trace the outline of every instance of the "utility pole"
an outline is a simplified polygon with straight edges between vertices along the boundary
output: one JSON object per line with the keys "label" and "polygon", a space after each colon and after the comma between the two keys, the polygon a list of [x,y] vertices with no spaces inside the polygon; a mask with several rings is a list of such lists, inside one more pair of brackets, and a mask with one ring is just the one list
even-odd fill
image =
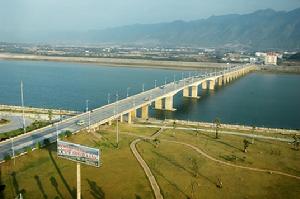
{"label": "utility pole", "polygon": [[24,134],[25,132],[26,134],[26,126],[25,122],[24,109],[24,103],[23,88],[23,83],[21,80],[21,98],[22,112],[23,127]]}
{"label": "utility pole", "polygon": [[127,87],[127,99],[129,97],[129,93],[130,87]]}
{"label": "utility pole", "polygon": [[15,153],[13,141],[13,137],[11,138],[12,148],[12,153],[14,161],[14,167],[15,165],[15,161],[16,157],[15,159]]}
{"label": "utility pole", "polygon": [[[116,135],[117,133],[116,140],[117,147],[118,149],[119,139],[119,122],[118,124],[119,117],[117,117],[116,126]],[[118,91],[116,94],[116,113],[118,116]]]}
{"label": "utility pole", "polygon": [[89,100],[86,100],[86,112],[88,112],[88,130],[90,133],[90,117],[89,104]]}
{"label": "utility pole", "polygon": [[80,164],[81,163],[77,162],[77,199],[81,199],[81,177]]}
{"label": "utility pole", "polygon": [[57,142],[58,142],[59,137],[58,128],[58,124],[56,123],[55,122],[56,128]]}

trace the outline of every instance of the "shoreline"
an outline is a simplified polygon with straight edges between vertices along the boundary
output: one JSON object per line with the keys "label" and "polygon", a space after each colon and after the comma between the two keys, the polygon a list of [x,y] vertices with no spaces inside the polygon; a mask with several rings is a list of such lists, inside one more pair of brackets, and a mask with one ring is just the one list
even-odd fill
{"label": "shoreline", "polygon": [[[198,62],[194,62],[172,61],[159,61],[155,60],[135,59],[108,58],[101,58],[79,57],[69,57],[51,56],[47,56],[28,54],[20,54],[4,53],[0,53],[0,60],[38,61],[43,61],[64,62],[90,64],[98,65],[102,65],[116,67],[130,67],[137,68],[160,69],[183,70],[188,70],[211,69],[221,69],[227,66],[227,63]],[[232,65],[241,65],[239,64],[229,64]]]}

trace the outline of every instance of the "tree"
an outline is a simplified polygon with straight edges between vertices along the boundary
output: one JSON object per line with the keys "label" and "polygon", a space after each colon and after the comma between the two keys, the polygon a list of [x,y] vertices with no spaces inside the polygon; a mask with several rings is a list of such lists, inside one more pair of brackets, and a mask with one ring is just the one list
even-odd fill
{"label": "tree", "polygon": [[66,130],[65,132],[65,136],[68,137],[69,137],[73,134],[72,133],[70,130]]}
{"label": "tree", "polygon": [[175,135],[176,123],[175,119],[173,122],[173,135]]}
{"label": "tree", "polygon": [[246,154],[247,150],[247,149],[251,143],[247,140],[245,139],[243,140],[244,146],[244,151]]}
{"label": "tree", "polygon": [[50,144],[50,141],[47,137],[45,140],[44,138],[43,144],[46,146]]}
{"label": "tree", "polygon": [[218,139],[219,137],[218,132],[221,125],[220,119],[218,118],[214,118],[216,119],[212,122],[215,124],[216,136],[215,138]]}
{"label": "tree", "polygon": [[4,157],[4,160],[7,161],[11,160],[11,158],[10,154],[6,154]]}
{"label": "tree", "polygon": [[48,110],[48,117],[50,122],[52,122],[53,117],[53,113],[52,110]]}
{"label": "tree", "polygon": [[152,141],[154,141],[155,147],[159,147],[158,146],[160,142],[161,141],[157,138],[156,138]]}
{"label": "tree", "polygon": [[293,137],[294,141],[293,140],[294,149],[298,151],[299,150],[300,142],[299,138],[296,136],[296,133]]}
{"label": "tree", "polygon": [[250,143],[254,144],[254,133],[256,128],[253,124],[252,129],[252,142]]}
{"label": "tree", "polygon": [[192,169],[194,177],[198,177],[199,175],[199,166],[197,160],[195,158],[191,158],[192,165]]}

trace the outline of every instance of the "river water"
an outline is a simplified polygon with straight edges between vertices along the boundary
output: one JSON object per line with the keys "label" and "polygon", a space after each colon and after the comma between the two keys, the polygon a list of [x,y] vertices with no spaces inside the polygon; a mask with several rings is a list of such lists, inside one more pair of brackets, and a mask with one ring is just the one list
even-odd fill
{"label": "river water", "polygon": [[[127,90],[129,95],[132,95],[142,91],[144,85],[145,90],[153,88],[156,80],[157,85],[164,84],[165,80],[168,82],[182,77],[182,75],[187,76],[194,71],[185,71],[183,75],[181,71],[171,70],[101,66],[87,64],[52,62],[8,61],[0,60],[0,104],[20,105],[20,82],[22,79],[24,86],[24,98],[26,106],[56,108],[84,111],[86,102],[88,98],[90,108],[95,108],[106,104],[115,100],[118,92],[119,99],[127,96]],[[225,86],[220,87],[213,91],[203,91],[199,90],[200,99],[191,99],[183,98],[181,92],[175,96],[174,105],[177,110],[174,112],[159,111],[151,109],[151,116],[162,119],[167,118],[172,118],[196,121],[203,121],[210,122],[217,117],[224,123],[253,125],[260,126],[282,128],[300,129],[300,75],[262,73],[256,72],[240,78]]]}

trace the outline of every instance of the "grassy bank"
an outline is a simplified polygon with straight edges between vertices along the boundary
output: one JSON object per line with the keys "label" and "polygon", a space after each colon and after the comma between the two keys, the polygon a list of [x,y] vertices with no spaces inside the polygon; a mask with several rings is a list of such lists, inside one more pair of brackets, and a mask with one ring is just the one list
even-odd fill
{"label": "grassy bank", "polygon": [[[247,153],[243,153],[243,136],[220,135],[220,139],[215,139],[214,134],[205,131],[198,133],[181,130],[168,129],[162,132],[156,143],[145,139],[137,145],[138,150],[152,171],[159,185],[164,198],[269,198],[297,198],[300,193],[300,181],[292,178],[264,172],[251,171],[224,165],[213,161],[203,156],[192,149],[180,144],[170,143],[163,140],[170,140],[188,143],[199,148],[216,159],[238,165],[276,170],[300,176],[300,160],[299,151],[294,150],[292,146],[285,142],[254,140],[254,144],[250,145]],[[116,125],[102,126],[100,130],[92,133],[82,132],[63,139],[68,141],[101,149],[101,159],[102,165],[98,168],[82,165],[81,169],[82,189],[82,198],[154,198],[152,190],[143,170],[131,152],[129,145],[136,137],[134,135],[150,136],[157,132],[158,128],[135,128],[126,124],[120,124],[120,141],[118,150],[116,146]],[[17,158],[15,167],[12,160],[1,164],[1,182],[7,185],[4,194],[4,198],[13,198],[18,192],[24,192],[24,198],[74,198],[76,191],[76,163],[56,157],[56,145],[52,144],[48,147],[31,152],[27,155]]]}
{"label": "grassy bank", "polygon": [[[26,132],[29,132],[37,129],[42,128],[49,125],[50,124],[52,124],[48,121],[34,121],[32,124],[26,127]],[[18,129],[3,133],[0,134],[0,140],[3,140],[20,135],[24,133],[24,131],[21,127],[20,129]]]}

